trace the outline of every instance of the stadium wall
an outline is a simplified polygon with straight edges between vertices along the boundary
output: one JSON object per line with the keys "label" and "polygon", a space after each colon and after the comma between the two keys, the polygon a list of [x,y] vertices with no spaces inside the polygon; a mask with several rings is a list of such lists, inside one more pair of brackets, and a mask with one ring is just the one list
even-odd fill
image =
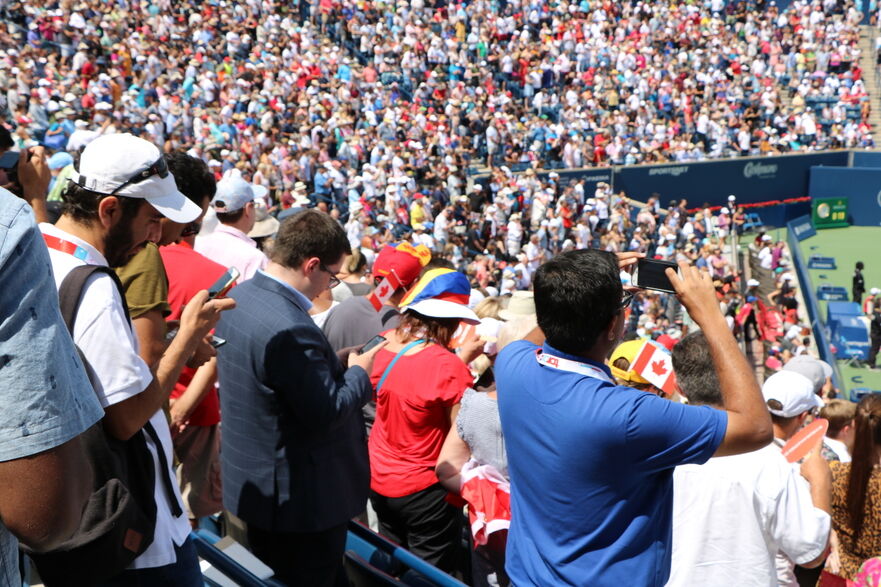
{"label": "stadium wall", "polygon": [[881,152],[875,151],[854,151],[852,154],[852,160],[850,166],[851,167],[881,168]]}
{"label": "stadium wall", "polygon": [[[848,212],[850,224],[858,226],[881,226],[881,176],[881,168],[857,167],[846,168],[816,167],[810,170],[810,187],[809,194],[811,198],[840,197],[848,197],[849,201]],[[881,158],[881,153],[854,153],[855,163],[857,155],[877,155]]]}
{"label": "stadium wall", "polygon": [[812,284],[809,273],[799,245],[800,241],[815,235],[810,216],[804,216],[787,222],[787,241],[796,274],[800,284],[808,315],[813,333],[821,359],[833,367],[833,382],[836,388],[842,389],[841,377],[835,357],[831,350],[828,330],[821,316],[815,290]]}
{"label": "stadium wall", "polygon": [[[713,207],[728,205],[727,197],[733,193],[740,204],[752,204],[773,201],[777,203],[809,196],[810,168],[820,166],[846,168],[851,158],[850,150],[805,154],[797,154],[768,157],[751,157],[709,161],[629,166],[556,170],[547,169],[539,170],[538,175],[544,179],[552,172],[559,174],[559,180],[564,186],[571,180],[587,179],[586,193],[590,195],[601,180],[612,185],[615,191],[625,190],[629,198],[644,202],[655,193],[659,194],[662,207],[667,207],[671,201],[685,198],[691,206],[701,206],[705,201]],[[803,209],[796,209],[793,213],[775,216],[773,225],[781,226],[796,215],[803,213]],[[472,176],[474,182],[486,185],[490,179],[487,173]]]}

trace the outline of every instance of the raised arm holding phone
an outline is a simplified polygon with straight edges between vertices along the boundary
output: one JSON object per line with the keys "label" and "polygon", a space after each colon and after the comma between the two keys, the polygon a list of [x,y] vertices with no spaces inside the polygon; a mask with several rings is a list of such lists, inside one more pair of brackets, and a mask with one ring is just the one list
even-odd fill
{"label": "raised arm holding phone", "polygon": [[579,250],[558,255],[537,269],[533,287],[539,328],[527,340],[513,342],[500,353],[495,365],[499,404],[509,463],[513,517],[508,540],[506,570],[515,584],[547,584],[563,582],[597,585],[663,585],[669,574],[673,467],[688,463],[702,463],[713,456],[756,450],[771,441],[771,424],[754,375],[738,349],[717,304],[710,276],[681,263],[678,274],[671,267],[665,272],[683,305],[706,333],[723,390],[725,411],[679,404],[615,384],[604,361],[623,335],[630,296],[625,295],[619,272],[631,268],[644,255],[637,253],[612,254],[594,250]]}

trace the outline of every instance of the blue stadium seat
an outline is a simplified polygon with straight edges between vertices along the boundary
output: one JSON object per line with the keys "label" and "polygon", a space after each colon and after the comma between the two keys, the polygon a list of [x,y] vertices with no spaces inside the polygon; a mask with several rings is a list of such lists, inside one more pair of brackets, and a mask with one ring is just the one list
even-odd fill
{"label": "blue stadium seat", "polygon": [[[349,521],[346,549],[359,557],[378,570],[390,575],[400,573],[401,584],[419,587],[430,585],[437,587],[462,587],[466,585],[405,549],[388,540],[356,521]],[[353,565],[358,563],[351,560]]]}
{"label": "blue stadium seat", "polygon": [[745,221],[743,228],[744,232],[749,232],[761,228],[763,225],[761,218],[757,213],[752,212],[746,214]]}
{"label": "blue stadium seat", "polygon": [[[263,580],[246,569],[240,564],[214,545],[220,540],[218,536],[206,530],[200,529],[190,534],[199,556],[238,585],[244,587],[281,587],[280,583],[274,580]],[[205,578],[206,584],[213,585],[211,579]]]}
{"label": "blue stadium seat", "polygon": [[376,567],[352,550],[347,550],[344,555],[344,566],[350,582],[353,587],[373,587],[396,586],[404,585],[401,581]]}

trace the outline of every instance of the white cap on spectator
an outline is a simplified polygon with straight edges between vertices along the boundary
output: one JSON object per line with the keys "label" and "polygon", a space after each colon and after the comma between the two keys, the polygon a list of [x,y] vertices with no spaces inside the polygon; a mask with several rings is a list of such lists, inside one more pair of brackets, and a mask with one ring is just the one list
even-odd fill
{"label": "white cap on spectator", "polygon": [[252,185],[239,176],[231,175],[220,180],[217,184],[216,194],[212,201],[212,205],[217,212],[222,213],[232,213],[244,208],[248,202],[254,201],[255,196]]}
{"label": "white cap on spectator", "polygon": [[758,287],[760,284],[759,280],[753,279],[749,279],[747,282],[747,287]]}
{"label": "white cap on spectator", "polygon": [[773,374],[765,382],[762,387],[762,392],[771,414],[785,418],[791,418],[824,405],[820,397],[815,394],[813,382],[802,374],[789,370],[784,370]]}
{"label": "white cap on spectator", "polygon": [[201,209],[178,190],[174,178],[168,170],[164,157],[156,146],[145,140],[126,133],[117,133],[99,137],[89,143],[82,153],[78,170],[73,172],[69,178],[73,182],[90,191],[124,197],[146,199],[155,209],[174,222],[185,223],[194,221],[201,213]]}

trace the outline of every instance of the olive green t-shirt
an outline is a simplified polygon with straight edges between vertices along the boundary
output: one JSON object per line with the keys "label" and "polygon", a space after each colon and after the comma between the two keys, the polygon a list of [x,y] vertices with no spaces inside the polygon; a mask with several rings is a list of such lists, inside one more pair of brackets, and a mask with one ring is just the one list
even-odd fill
{"label": "olive green t-shirt", "polygon": [[149,242],[146,247],[142,250],[125,265],[115,269],[122,283],[131,318],[135,319],[152,310],[160,310],[164,318],[172,312],[168,301],[168,281],[164,266],[157,245]]}

